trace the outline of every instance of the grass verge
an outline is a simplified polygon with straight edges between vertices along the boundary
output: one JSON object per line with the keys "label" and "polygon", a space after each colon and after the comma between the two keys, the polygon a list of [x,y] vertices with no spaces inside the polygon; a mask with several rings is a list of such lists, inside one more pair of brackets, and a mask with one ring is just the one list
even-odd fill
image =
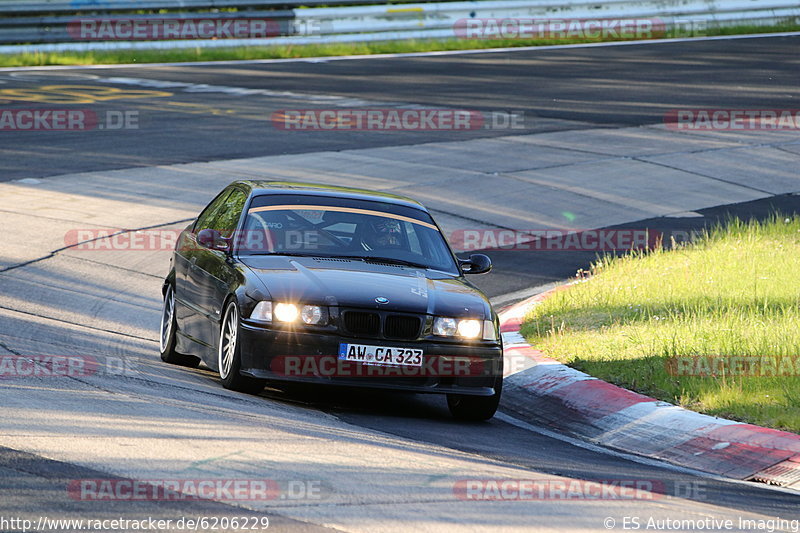
{"label": "grass verge", "polygon": [[[445,40],[417,40],[383,41],[363,43],[342,43],[222,48],[205,48],[199,47],[176,50],[133,50],[45,53],[0,54],[0,67],[62,65],[118,64],[266,59],[316,57],[350,55],[366,55],[388,53],[406,53],[435,51],[574,44],[597,41],[576,39],[498,40],[449,39]],[[772,26],[759,26],[745,25],[728,27],[710,28],[703,33],[707,36],[800,31],[800,24],[792,21]]]}
{"label": "grass verge", "polygon": [[[528,342],[550,356],[598,378],[699,412],[800,433],[800,285],[796,277],[800,254],[800,216],[785,219],[777,215],[763,223],[734,220],[710,231],[693,243],[670,250],[631,253],[623,257],[603,257],[592,266],[591,275],[566,290],[558,292],[533,309],[524,322],[522,332]],[[736,356],[755,359],[740,359],[738,371]]]}

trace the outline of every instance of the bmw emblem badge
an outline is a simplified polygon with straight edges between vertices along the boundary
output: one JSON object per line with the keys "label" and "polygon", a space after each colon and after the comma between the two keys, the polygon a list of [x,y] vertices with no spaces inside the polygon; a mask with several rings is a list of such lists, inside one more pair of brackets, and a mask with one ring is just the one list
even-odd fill
{"label": "bmw emblem badge", "polygon": [[385,304],[389,303],[389,299],[385,297],[376,297],[375,300],[376,303],[381,304]]}

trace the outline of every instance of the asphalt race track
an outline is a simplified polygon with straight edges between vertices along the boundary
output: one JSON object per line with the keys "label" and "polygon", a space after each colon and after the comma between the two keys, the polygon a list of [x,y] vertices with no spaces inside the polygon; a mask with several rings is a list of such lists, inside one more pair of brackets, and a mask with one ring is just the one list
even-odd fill
{"label": "asphalt race track", "polygon": [[[99,130],[74,135],[20,133],[4,138],[0,151],[5,165],[1,180],[46,176],[74,172],[293,153],[400,145],[453,140],[452,132],[318,132],[314,135],[276,130],[269,121],[272,112],[283,109],[367,104],[376,107],[416,104],[425,106],[524,113],[525,129],[514,133],[568,130],[584,124],[594,127],[632,126],[661,123],[665,112],[680,106],[793,109],[799,77],[797,61],[792,54],[798,38],[782,38],[664,44],[656,46],[627,46],[463,55],[335,61],[327,60],[250,64],[92,69],[40,72],[0,72],[0,104],[23,108],[35,104],[57,107],[64,102],[90,103],[93,110],[140,110],[140,129],[117,131],[112,137]],[[162,88],[101,81],[117,77],[268,91],[269,95],[245,96],[199,88]],[[26,89],[28,100],[5,100],[3,94],[16,89]],[[65,85],[86,95],[83,99],[54,95]],[[460,132],[459,137],[505,135],[509,131]],[[120,91],[146,91],[124,98]]]}
{"label": "asphalt race track", "polygon": [[[101,371],[81,377],[15,377],[0,380],[0,517],[108,519],[269,516],[272,531],[591,531],[625,529],[637,520],[728,520],[740,531],[739,519],[800,519],[800,494],[756,484],[720,479],[604,451],[551,433],[533,420],[514,419],[510,395],[495,420],[477,425],[452,422],[443,398],[358,391],[285,391],[273,387],[257,398],[223,390],[213,372],[165,366],[156,353],[160,279],[167,271],[168,250],[82,250],[64,245],[69,230],[107,228],[179,228],[231,179],[255,176],[359,185],[421,197],[446,229],[643,228],[685,235],[733,214],[745,217],[800,212],[800,139],[797,132],[674,133],[663,127],[664,113],[679,108],[795,109],[800,83],[799,37],[765,38],[433,56],[198,65],[0,71],[0,103],[4,109],[90,109],[104,126],[88,131],[0,131],[0,212],[8,236],[0,253],[0,356],[81,355],[99,360]],[[283,131],[271,123],[272,114],[293,109],[416,108],[502,112],[524,117],[522,127],[451,131]],[[275,499],[206,501],[96,501],[75,496],[74,483],[83,480],[273,479],[282,489]],[[521,501],[464,501],[453,488],[468,479],[523,479],[543,482],[625,480],[647,481],[657,488],[642,499],[593,500],[561,498]],[[596,252],[497,251],[494,272],[474,281],[501,305],[588,266]],[[129,121],[117,129],[112,120],[127,116]],[[1,531],[23,530],[0,523]]]}

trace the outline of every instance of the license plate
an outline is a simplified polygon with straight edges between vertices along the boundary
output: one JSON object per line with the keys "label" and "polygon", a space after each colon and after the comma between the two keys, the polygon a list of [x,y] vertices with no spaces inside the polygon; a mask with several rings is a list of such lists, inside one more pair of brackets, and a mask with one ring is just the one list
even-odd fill
{"label": "license plate", "polygon": [[417,349],[355,344],[341,343],[339,350],[339,360],[354,361],[372,365],[409,366],[421,366],[422,362],[423,350]]}

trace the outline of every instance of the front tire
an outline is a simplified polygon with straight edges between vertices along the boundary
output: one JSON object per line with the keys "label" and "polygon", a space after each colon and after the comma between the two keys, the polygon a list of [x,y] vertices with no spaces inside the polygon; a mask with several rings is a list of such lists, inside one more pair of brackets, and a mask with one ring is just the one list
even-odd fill
{"label": "front tire", "polygon": [[191,355],[181,354],[175,351],[177,326],[175,308],[175,295],[172,285],[168,285],[164,295],[164,299],[160,327],[160,353],[161,359],[165,362],[176,365],[194,368],[199,365],[200,359]]}
{"label": "front tire", "polygon": [[494,394],[491,396],[475,396],[455,394],[447,394],[447,399],[448,407],[453,417],[458,420],[465,421],[483,421],[491,419],[496,412],[500,401],[502,390],[502,377],[497,377],[494,386]]}
{"label": "front tire", "polygon": [[258,394],[265,387],[265,380],[244,376],[240,373],[241,367],[241,353],[239,312],[235,301],[230,301],[226,306],[220,332],[218,347],[218,370],[222,384],[227,389],[252,394]]}

